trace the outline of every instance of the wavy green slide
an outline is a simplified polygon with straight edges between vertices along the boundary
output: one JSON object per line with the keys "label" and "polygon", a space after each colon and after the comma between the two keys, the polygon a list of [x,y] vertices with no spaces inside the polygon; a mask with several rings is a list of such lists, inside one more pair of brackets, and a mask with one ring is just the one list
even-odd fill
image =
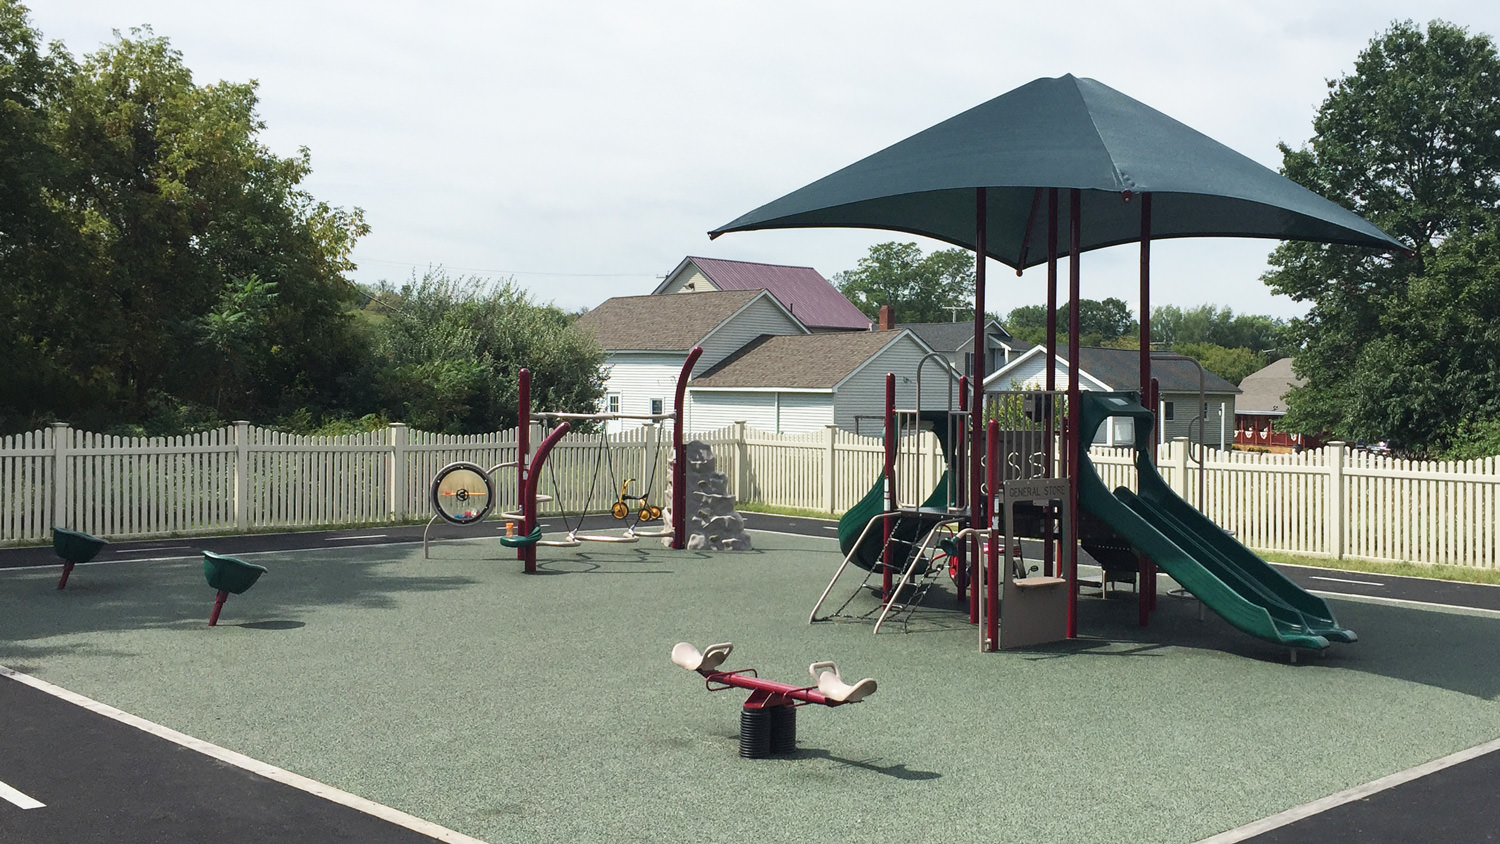
{"label": "wavy green slide", "polygon": [[1161,477],[1144,446],[1150,435],[1153,418],[1133,393],[1084,393],[1081,400],[1082,432],[1089,438],[1108,417],[1134,418],[1139,494],[1122,487],[1110,492],[1085,452],[1079,466],[1081,507],[1236,628],[1271,642],[1295,648],[1324,649],[1332,642],[1355,642],[1357,634],[1339,625],[1325,601],[1299,587],[1180,498]]}

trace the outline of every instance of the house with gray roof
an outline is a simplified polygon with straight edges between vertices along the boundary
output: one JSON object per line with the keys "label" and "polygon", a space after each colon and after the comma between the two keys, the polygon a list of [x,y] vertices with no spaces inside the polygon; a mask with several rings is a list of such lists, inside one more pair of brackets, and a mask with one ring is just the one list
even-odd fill
{"label": "house with gray roof", "polygon": [[[1160,387],[1160,405],[1157,409],[1158,436],[1163,442],[1181,436],[1210,446],[1227,447],[1232,440],[1231,422],[1235,417],[1239,388],[1212,373],[1202,371],[1203,407],[1199,407],[1200,368],[1195,362],[1172,360],[1153,361],[1152,372]],[[1081,348],[1078,372],[1080,389],[1102,391],[1141,391],[1138,349]],[[985,393],[1044,389],[1047,369],[1045,347],[1035,346],[986,378]],[[1129,441],[1128,420],[1113,420],[1115,426],[1095,433],[1094,443],[1106,444]],[[1069,363],[1065,349],[1060,349],[1054,364],[1055,384],[1059,390],[1066,389]]]}
{"label": "house with gray roof", "polygon": [[[692,347],[702,346],[704,351],[693,370],[694,375],[708,370],[761,335],[804,334],[810,333],[767,289],[704,292],[693,296],[664,296],[654,295],[610,298],[579,318],[575,326],[592,336],[605,351],[606,395],[600,411],[635,415],[658,414],[672,409],[677,379]],[[639,420],[619,420],[606,426],[612,431],[641,426]]]}
{"label": "house with gray roof", "polygon": [[886,373],[896,373],[896,407],[913,409],[917,402],[917,388],[920,380],[922,408],[943,409],[954,396],[954,376],[948,366],[928,365],[917,379],[919,363],[933,350],[908,330],[761,336],[689,382],[692,427],[705,431],[741,421],[756,429],[782,434],[821,430],[830,425],[866,435],[879,436],[884,405]]}
{"label": "house with gray roof", "polygon": [[688,256],[653,290],[653,295],[738,290],[767,290],[811,332],[838,331],[867,331],[871,325],[871,319],[863,313],[816,270],[810,267],[777,265]]}
{"label": "house with gray roof", "polygon": [[1293,387],[1304,382],[1293,371],[1292,358],[1282,358],[1247,376],[1240,383],[1241,394],[1236,405],[1234,442],[1237,446],[1260,448],[1284,452],[1293,450],[1298,447],[1315,448],[1321,445],[1321,439],[1315,435],[1285,433],[1274,430],[1275,423],[1287,414],[1286,393]]}
{"label": "house with gray roof", "polygon": [[[936,351],[944,354],[955,369],[961,374],[970,374],[973,370],[973,322],[947,322],[943,323],[896,323],[894,327],[909,330]],[[1007,364],[1012,359],[1028,350],[1030,346],[1017,342],[996,320],[986,320],[984,334],[984,347],[988,355],[985,372],[993,372]]]}
{"label": "house with gray roof", "polygon": [[[705,349],[687,384],[685,418],[688,431],[708,431],[741,421],[756,429],[782,433],[820,430],[830,425],[864,433],[878,433],[880,426],[869,421],[883,412],[885,373],[897,373],[897,406],[908,407],[916,403],[917,365],[933,350],[908,330],[812,333],[766,289],[700,292],[692,295],[654,295],[612,298],[580,317],[577,327],[593,336],[606,352],[606,399],[601,411],[638,415],[669,412],[682,365],[694,345]],[[927,366],[922,377],[923,407],[946,407],[954,376],[946,366]],[[639,420],[613,420],[607,430],[623,430],[644,424]]]}

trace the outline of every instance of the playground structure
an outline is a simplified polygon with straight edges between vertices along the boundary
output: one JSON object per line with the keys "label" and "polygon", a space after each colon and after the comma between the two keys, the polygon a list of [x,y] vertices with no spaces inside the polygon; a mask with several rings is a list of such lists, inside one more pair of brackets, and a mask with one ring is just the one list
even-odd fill
{"label": "playground structure", "polygon": [[710,691],[720,691],[732,688],[748,689],[751,693],[741,709],[739,744],[740,757],[760,758],[794,752],[796,743],[796,708],[810,704],[832,707],[859,702],[877,690],[875,679],[866,678],[852,684],[845,682],[836,664],[829,661],[811,663],[809,672],[814,681],[813,685],[801,686],[760,678],[754,668],[720,672],[719,667],[733,649],[732,643],[713,644],[701,651],[690,643],[680,642],[673,647],[670,655],[673,662],[686,670],[696,672],[705,678],[705,687]]}
{"label": "playground structure", "polygon": [[[458,526],[481,523],[496,506],[496,476],[502,469],[515,468],[517,502],[511,508],[498,511],[511,525],[520,524],[499,539],[503,546],[514,548],[526,574],[537,572],[537,546],[573,547],[585,542],[631,543],[642,537],[657,537],[674,550],[685,548],[687,480],[683,425],[686,384],[703,350],[696,346],[686,356],[677,379],[672,410],[661,414],[581,413],[560,412],[534,413],[531,408],[531,373],[523,368],[518,375],[518,434],[516,459],[486,469],[469,462],[450,463],[435,475],[430,491],[434,513],[424,531],[424,556],[428,553],[430,529],[439,519]],[[542,534],[540,505],[556,498],[538,491],[544,467],[548,468],[555,492],[559,486],[555,463],[548,463],[548,457],[575,426],[583,423],[599,423],[600,429],[586,495],[578,508],[576,524],[570,524],[562,502],[556,502],[567,532],[560,538],[548,538]],[[673,421],[665,508],[650,501],[661,456],[658,448],[649,453],[642,476],[618,479],[603,424],[613,420]],[[581,533],[582,522],[606,473],[610,489],[617,488],[616,497],[604,511],[623,521],[634,515],[636,519],[619,535]],[[555,423],[533,450],[531,443],[533,419]],[[668,524],[661,529],[644,528],[641,523],[664,518]],[[640,495],[629,494],[630,484],[637,483]]]}
{"label": "playground structure", "polygon": [[[1354,632],[1338,624],[1326,602],[1294,584],[1179,497],[1162,479],[1153,460],[1154,417],[1135,393],[1080,392],[1074,402],[1058,391],[1029,391],[989,394],[984,440],[978,449],[960,421],[969,408],[921,409],[900,410],[894,406],[894,375],[888,375],[885,411],[885,465],[875,487],[840,520],[839,537],[844,559],[812,609],[810,623],[837,618],[874,619],[874,633],[893,618],[908,623],[942,572],[950,574],[961,602],[966,597],[982,650],[1023,647],[1075,637],[1080,587],[1093,584],[1106,596],[1111,583],[1135,582],[1141,625],[1146,626],[1156,602],[1155,571],[1159,568],[1240,631],[1287,648],[1293,662],[1300,653],[1358,640]],[[941,447],[945,469],[931,493],[914,506],[901,496],[899,446],[915,428],[932,431]],[[1122,421],[1134,448],[1135,484],[1110,491],[1093,466],[1086,447],[1103,425]],[[836,609],[824,610],[831,593],[851,567],[865,570],[864,578]],[[1076,552],[1080,544],[1100,566],[1100,580],[1087,583],[1079,578]],[[849,609],[866,590],[878,596],[877,604],[860,612]],[[1042,553],[1031,563],[1022,554],[1023,538]],[[966,483],[965,469],[976,464],[982,473],[977,483]],[[977,490],[972,508],[963,492]]]}

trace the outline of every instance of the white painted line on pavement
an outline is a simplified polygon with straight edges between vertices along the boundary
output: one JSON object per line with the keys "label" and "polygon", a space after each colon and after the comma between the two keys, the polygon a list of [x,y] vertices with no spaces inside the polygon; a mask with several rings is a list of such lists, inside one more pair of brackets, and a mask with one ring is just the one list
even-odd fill
{"label": "white painted line on pavement", "polygon": [[1348,803],[1354,802],[1444,769],[1500,750],[1500,739],[1479,745],[1441,758],[1337,793],[1235,829],[1200,840],[1197,844],[1235,844]]}
{"label": "white painted line on pavement", "polygon": [[367,535],[343,536],[325,537],[323,541],[332,542],[352,540],[377,539],[387,538],[388,534],[371,534]]}
{"label": "white painted line on pavement", "polygon": [[0,676],[5,676],[78,706],[236,767],[403,827],[446,844],[487,844],[481,840],[353,794],[171,729],[31,676],[0,665]]}
{"label": "white painted line on pavement", "polygon": [[40,808],[45,805],[3,782],[0,782],[0,798],[13,804],[24,810],[29,809]]}
{"label": "white painted line on pavement", "polygon": [[158,546],[142,548],[126,549],[119,549],[115,553],[123,555],[126,554],[141,554],[154,553],[162,551],[175,550],[191,549],[195,546],[183,545],[177,546]]}
{"label": "white painted line on pavement", "polygon": [[1385,583],[1377,582],[1329,577],[1310,575],[1308,579],[1315,580],[1369,586],[1384,587]]}

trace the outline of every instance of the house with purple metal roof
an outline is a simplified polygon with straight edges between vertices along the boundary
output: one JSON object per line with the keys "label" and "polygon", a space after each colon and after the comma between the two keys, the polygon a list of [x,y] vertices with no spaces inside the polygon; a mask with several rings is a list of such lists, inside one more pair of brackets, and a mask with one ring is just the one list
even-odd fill
{"label": "house with purple metal roof", "polygon": [[709,291],[750,290],[767,289],[783,307],[814,333],[841,331],[868,331],[873,320],[864,314],[816,270],[810,267],[778,265],[688,256],[651,293],[656,294],[697,293]]}

